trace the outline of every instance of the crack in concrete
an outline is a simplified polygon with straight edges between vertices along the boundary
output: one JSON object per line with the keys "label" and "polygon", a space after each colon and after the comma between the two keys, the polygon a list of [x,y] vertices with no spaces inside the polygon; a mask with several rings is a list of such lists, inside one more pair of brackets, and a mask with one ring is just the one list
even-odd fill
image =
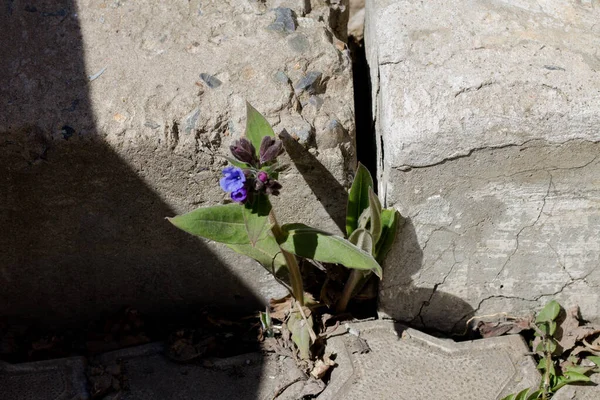
{"label": "crack in concrete", "polygon": [[548,171],[546,171],[550,177],[546,193],[542,200],[542,205],[538,214],[535,220],[532,224],[522,227],[516,235],[515,239],[516,243],[515,247],[502,266],[494,278],[491,282],[492,283],[499,279],[502,273],[514,255],[515,255],[519,248],[520,243],[519,240],[520,236],[525,229],[530,228],[536,225],[540,218],[543,212],[546,205],[546,200],[550,193],[550,190],[553,185],[553,178],[552,174]]}
{"label": "crack in concrete", "polygon": [[[471,156],[475,153],[482,151],[496,150],[501,149],[515,147],[522,147],[529,143],[542,141],[547,143],[541,145],[524,147],[525,150],[529,147],[559,147],[572,142],[596,144],[600,144],[600,140],[590,140],[578,138],[570,139],[560,142],[549,142],[545,140],[532,138],[519,143],[511,143],[498,145],[494,146],[492,145],[473,148],[464,153],[448,157],[430,164],[422,165],[410,165],[406,164],[390,167],[393,169],[402,172],[407,172],[413,169],[419,169],[432,167],[444,164],[444,163]],[[570,169],[568,168],[562,168],[558,167],[555,169]],[[573,168],[582,168],[586,166],[582,166]],[[594,159],[589,162],[592,163]]]}
{"label": "crack in concrete", "polygon": [[407,60],[403,59],[399,59],[401,60],[385,61],[378,63],[378,67],[390,65],[397,65],[405,62]]}
{"label": "crack in concrete", "polygon": [[485,87],[491,86],[492,85],[496,83],[492,80],[487,81],[483,82],[482,83],[476,86],[467,87],[459,90],[459,91],[454,94],[455,98],[462,94],[470,92],[478,91]]}
{"label": "crack in concrete", "polygon": [[561,293],[567,288],[572,285],[578,282],[582,281],[588,284],[586,280],[588,276],[592,274],[594,270],[588,272],[584,277],[573,279],[560,287],[557,291],[550,293],[546,293],[535,296],[532,298],[526,298],[518,296],[495,295],[491,295],[480,300],[476,308],[472,311],[462,316],[453,326],[452,330],[455,330],[456,326],[466,319],[477,315],[484,303],[492,299],[514,299],[534,303],[539,302],[542,298],[547,297],[552,297],[556,296]]}
{"label": "crack in concrete", "polygon": [[566,266],[561,262],[559,253],[548,243],[545,244],[553,251],[556,256],[557,262],[561,268],[569,277],[572,280],[577,279],[573,277],[566,268]]}
{"label": "crack in concrete", "polygon": [[[411,322],[418,318],[420,322],[423,327],[428,328],[423,319],[423,315],[422,315],[424,308],[428,307],[435,294],[440,286],[444,285],[447,279],[452,273],[456,265],[461,264],[456,259],[456,253],[455,255],[456,247],[456,243],[452,241],[452,252],[454,261],[447,273],[444,276],[441,282],[436,283],[433,288],[428,299],[421,304],[418,314],[413,318]],[[446,252],[444,251],[442,254]]]}

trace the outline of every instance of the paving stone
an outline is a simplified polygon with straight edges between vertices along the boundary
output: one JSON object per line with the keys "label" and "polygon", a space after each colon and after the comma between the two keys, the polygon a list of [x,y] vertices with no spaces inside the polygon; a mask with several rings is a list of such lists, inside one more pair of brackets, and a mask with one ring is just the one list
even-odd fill
{"label": "paving stone", "polygon": [[380,320],[369,322],[350,324],[350,328],[360,335],[346,334],[330,339],[328,350],[334,350],[337,356],[336,361],[339,366],[333,371],[330,384],[320,396],[318,400],[362,400],[366,399],[377,400],[396,399],[400,400],[429,399],[460,400],[497,400],[511,393],[539,384],[540,375],[532,358],[525,354],[529,351],[521,336],[507,336],[460,343],[436,338],[413,329],[409,329],[389,321]]}
{"label": "paving stone", "polygon": [[90,399],[86,388],[85,361],[83,357],[74,357],[62,359],[13,365],[0,362],[0,400],[83,400]]}
{"label": "paving stone", "polygon": [[379,195],[387,207],[395,207],[407,219],[388,258],[380,291],[380,309],[392,318],[440,330],[461,332],[470,316],[505,312],[519,316],[539,309],[552,298],[567,308],[578,304],[585,319],[600,320],[600,249],[597,238],[600,233],[600,188],[597,177],[600,172],[600,106],[597,56],[600,9],[592,3],[566,0],[531,2],[522,1],[438,0],[419,2],[400,0],[374,0],[366,3],[365,48],[370,68],[377,134]]}
{"label": "paving stone", "polygon": [[271,354],[252,353],[225,359],[204,359],[196,363],[182,364],[171,361],[163,355],[163,343],[153,343],[146,345],[107,353],[96,358],[91,363],[104,366],[121,365],[122,378],[127,388],[112,396],[124,400],[162,400],[166,399],[191,400],[201,399],[206,400],[243,400],[272,399],[280,388],[286,387],[277,400],[293,400],[299,398],[304,391],[310,390],[301,379],[304,375],[296,369],[295,361],[290,359]]}

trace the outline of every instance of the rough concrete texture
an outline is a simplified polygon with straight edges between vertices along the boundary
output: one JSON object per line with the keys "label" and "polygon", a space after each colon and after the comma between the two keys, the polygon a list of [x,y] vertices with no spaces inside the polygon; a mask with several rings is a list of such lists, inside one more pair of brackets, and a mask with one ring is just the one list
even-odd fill
{"label": "rough concrete texture", "polygon": [[596,386],[588,385],[571,385],[565,386],[557,391],[557,393],[551,398],[554,400],[596,400],[600,398],[600,378],[599,374],[594,374],[591,376],[592,384]]}
{"label": "rough concrete texture", "polygon": [[69,358],[16,365],[7,364],[0,362],[0,400],[84,400],[89,398],[86,386],[85,369],[85,362],[82,357]]}
{"label": "rough concrete texture", "polygon": [[371,399],[376,400],[393,399],[496,400],[517,391],[538,385],[540,377],[533,359],[526,355],[528,348],[520,336],[507,336],[468,342],[456,343],[450,340],[443,340],[391,322],[378,321],[349,324],[351,333],[328,340],[337,355],[336,361],[340,369],[332,375],[331,383],[320,396],[318,400],[356,400]]}
{"label": "rough concrete texture", "polygon": [[497,400],[508,394],[539,383],[540,376],[532,359],[526,355],[528,349],[520,336],[510,336],[460,343],[436,338],[388,321],[383,320],[348,324],[348,329],[342,326],[328,341],[327,351],[332,351],[336,363],[326,388],[314,380],[308,380],[292,359],[274,354],[253,353],[224,359],[204,359],[191,363],[176,363],[165,357],[163,343],[154,343],[106,353],[89,360],[86,380],[83,360],[69,359],[18,365],[0,365],[0,400],[39,399],[86,399],[89,393],[104,400],[223,399],[261,399],[295,400],[307,395],[317,395],[319,400],[365,399],[380,400],[394,399]]}
{"label": "rough concrete texture", "polygon": [[598,160],[600,111],[597,48],[600,10],[589,2],[559,1],[438,1],[420,2],[376,0],[367,3],[366,48],[372,78],[379,162],[379,194],[387,206],[397,208],[406,219],[397,246],[387,259],[381,291],[381,311],[395,318],[436,329],[462,331],[466,320],[474,314],[530,312],[554,297],[567,307],[578,303],[585,318],[598,320],[600,313],[600,249],[597,238],[600,231],[600,165]]}
{"label": "rough concrete texture", "polygon": [[306,384],[296,378],[305,377],[297,370],[295,360],[271,354],[254,353],[225,359],[204,360],[201,364],[178,364],[167,359],[163,354],[163,346],[159,343],[152,344],[114,352],[103,355],[93,362],[105,367],[118,364],[123,372],[120,378],[127,383],[126,389],[119,392],[114,398],[126,400],[200,399],[238,399],[243,400],[272,399],[279,390],[285,387],[278,399],[289,400],[301,398]]}
{"label": "rough concrete texture", "polygon": [[357,42],[363,39],[364,33],[365,2],[365,0],[350,0],[350,6],[348,26],[348,35],[353,37]]}
{"label": "rough concrete texture", "polygon": [[[250,0],[209,2],[109,1],[38,1],[34,6],[20,1],[8,2],[0,15],[4,33],[0,42],[0,108],[0,169],[4,171],[0,193],[0,247],[5,250],[0,261],[0,315],[28,317],[53,322],[96,317],[98,313],[126,304],[147,312],[170,312],[205,303],[253,309],[265,298],[287,293],[261,267],[219,245],[189,237],[173,228],[163,217],[218,203],[227,197],[217,185],[229,144],[244,133],[246,100],[267,116],[277,132],[285,130],[299,141],[292,156],[300,165],[279,176],[284,188],[275,206],[289,205],[279,213],[280,222],[300,221],[333,231],[344,221],[344,191],[355,163],[352,88],[349,53],[331,29],[347,23],[347,11],[342,2],[309,1],[259,2]],[[303,179],[299,170],[314,174]]]}

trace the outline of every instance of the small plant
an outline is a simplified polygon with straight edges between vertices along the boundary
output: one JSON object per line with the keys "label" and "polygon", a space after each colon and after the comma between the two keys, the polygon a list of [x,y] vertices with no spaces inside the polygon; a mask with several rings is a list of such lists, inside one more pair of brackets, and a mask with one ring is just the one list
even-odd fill
{"label": "small plant", "polygon": [[[301,271],[296,256],[322,263],[342,265],[353,270],[337,309],[344,311],[351,296],[357,292],[372,273],[381,278],[382,270],[380,263],[393,242],[399,216],[397,212],[383,209],[373,190],[373,181],[365,167],[359,166],[349,197],[346,223],[349,240],[300,223],[279,224],[268,197],[278,195],[283,186],[277,181],[280,168],[278,158],[284,151],[282,142],[276,139],[273,129],[262,115],[247,103],[247,123],[245,137],[238,140],[230,147],[233,158],[228,158],[231,165],[224,168],[220,184],[221,188],[230,194],[233,203],[200,208],[186,214],[168,219],[173,225],[191,234],[225,244],[233,250],[256,260],[277,278],[289,281],[292,296],[296,300],[286,322],[303,360],[310,357],[310,345],[316,341],[311,311],[307,304],[310,297],[305,295]],[[268,312],[261,315],[261,321],[268,335],[272,334],[271,321]]]}
{"label": "small plant", "polygon": [[[577,311],[567,314],[567,318],[560,321],[559,316],[562,310],[558,302],[553,300],[548,303],[538,314],[531,326],[534,330],[535,339],[532,346],[539,357],[538,369],[542,371],[543,375],[539,389],[525,389],[518,393],[507,396],[501,400],[527,400],[550,399],[555,392],[566,385],[576,383],[589,382],[590,378],[586,375],[597,371],[600,364],[600,357],[592,355],[582,359],[578,355],[581,349],[574,349],[576,340],[586,338],[576,333],[579,327],[577,316]],[[572,335],[572,345],[560,340],[561,337],[565,338]],[[597,333],[593,328],[586,332],[586,336]],[[583,360],[595,365],[582,365]],[[566,352],[570,352],[566,359],[562,360]],[[571,329],[571,332],[566,332],[566,329]],[[576,321],[575,325],[572,321]]]}

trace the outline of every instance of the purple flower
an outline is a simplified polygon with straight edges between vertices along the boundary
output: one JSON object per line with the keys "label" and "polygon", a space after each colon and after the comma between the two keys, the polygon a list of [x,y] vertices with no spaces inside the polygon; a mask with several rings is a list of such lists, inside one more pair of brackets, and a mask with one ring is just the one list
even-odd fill
{"label": "purple flower", "polygon": [[272,137],[268,136],[264,136],[261,142],[259,151],[260,157],[260,163],[263,164],[273,161],[280,155],[284,152],[283,145],[282,141],[277,141]]}
{"label": "purple flower", "polygon": [[231,197],[233,201],[241,203],[245,201],[248,197],[248,193],[246,189],[242,187],[242,188],[231,193]]}
{"label": "purple flower", "polygon": [[258,180],[259,180],[263,183],[267,182],[268,178],[268,177],[267,173],[263,171],[259,171],[257,175]]}
{"label": "purple flower", "polygon": [[239,167],[230,166],[223,169],[223,173],[224,177],[220,181],[220,185],[223,190],[227,192],[235,192],[241,190],[244,186],[246,179],[244,172]]}
{"label": "purple flower", "polygon": [[255,153],[256,153],[255,149],[251,142],[245,138],[241,138],[233,143],[234,144],[230,146],[230,150],[233,156],[238,160],[243,162],[247,164],[254,165],[257,161]]}

